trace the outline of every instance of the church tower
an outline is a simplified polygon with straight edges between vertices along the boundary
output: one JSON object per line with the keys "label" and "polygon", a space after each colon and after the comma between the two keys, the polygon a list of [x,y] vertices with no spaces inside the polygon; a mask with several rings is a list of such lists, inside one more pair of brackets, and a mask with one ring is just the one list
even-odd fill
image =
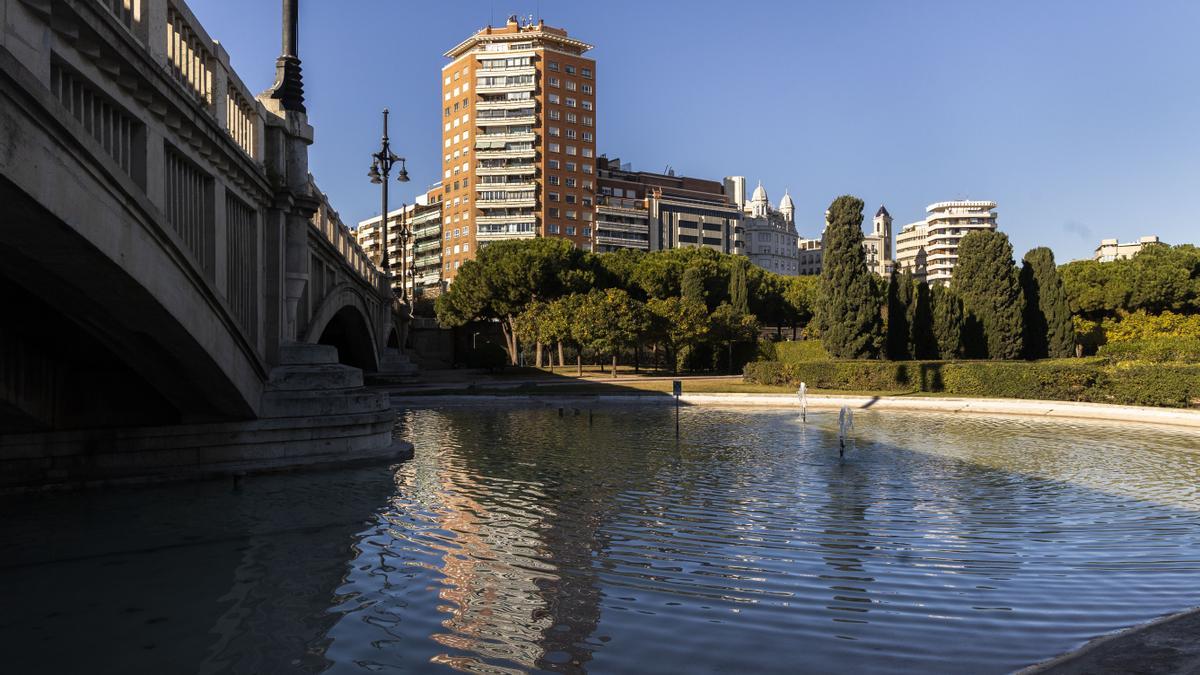
{"label": "church tower", "polygon": [[795,225],[794,214],[794,203],[787,190],[785,188],[785,193],[781,200],[779,208],[780,213],[788,224],[793,226]]}
{"label": "church tower", "polygon": [[892,261],[892,226],[893,220],[885,206],[881,205],[874,217],[873,222],[873,234],[880,240],[880,245],[881,259],[886,263]]}

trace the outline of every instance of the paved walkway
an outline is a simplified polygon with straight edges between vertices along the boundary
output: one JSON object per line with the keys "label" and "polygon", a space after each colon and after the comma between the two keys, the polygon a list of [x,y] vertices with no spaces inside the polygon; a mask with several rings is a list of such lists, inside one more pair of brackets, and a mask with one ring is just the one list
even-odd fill
{"label": "paved walkway", "polygon": [[1105,675],[1112,674],[1179,675],[1200,673],[1200,610],[1195,610],[1173,615],[1115,634],[1095,639],[1079,649],[1043,663],[1019,671],[1018,675]]}

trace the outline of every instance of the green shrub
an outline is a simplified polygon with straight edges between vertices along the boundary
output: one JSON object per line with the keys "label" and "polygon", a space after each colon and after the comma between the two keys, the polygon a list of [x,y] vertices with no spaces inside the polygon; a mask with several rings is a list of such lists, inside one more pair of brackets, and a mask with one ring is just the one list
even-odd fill
{"label": "green shrub", "polygon": [[1200,315],[1182,315],[1167,311],[1157,315],[1139,311],[1117,320],[1106,319],[1103,324],[1106,341],[1110,343],[1152,339],[1166,337],[1200,339]]}
{"label": "green shrub", "polygon": [[862,361],[759,362],[746,365],[744,380],[753,383],[796,386],[803,381],[812,389],[904,393],[918,391],[961,396],[1076,401],[1170,407],[1200,407],[1200,365],[1188,364],[1157,365],[1113,364],[1099,358],[1026,362],[965,361],[957,362],[921,361],[896,362]]}
{"label": "green shrub", "polygon": [[1180,362],[1185,363],[1200,363],[1200,339],[1194,338],[1159,336],[1161,337],[1115,342],[1111,342],[1099,348],[1099,355],[1112,362],[1146,361],[1156,363]]}
{"label": "green shrub", "polygon": [[831,358],[824,348],[821,340],[815,339],[796,341],[776,343],[775,349],[777,360],[787,363],[795,363],[813,361],[827,361]]}

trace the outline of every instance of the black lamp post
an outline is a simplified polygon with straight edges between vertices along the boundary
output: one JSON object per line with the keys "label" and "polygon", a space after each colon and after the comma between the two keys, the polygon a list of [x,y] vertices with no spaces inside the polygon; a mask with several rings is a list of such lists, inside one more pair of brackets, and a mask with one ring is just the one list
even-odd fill
{"label": "black lamp post", "polygon": [[[389,111],[385,108],[383,112],[383,133],[380,152],[372,154],[372,164],[368,175],[372,183],[382,185],[382,217],[381,226],[383,242],[382,257],[382,267],[389,286],[392,286],[388,236],[388,179],[392,168],[397,162],[400,166],[396,181],[403,183],[409,181],[404,158],[396,155],[391,151],[388,133],[388,119]],[[404,250],[406,236],[402,213],[401,236],[401,253],[402,278],[401,301],[407,302],[403,273],[405,257]]]}

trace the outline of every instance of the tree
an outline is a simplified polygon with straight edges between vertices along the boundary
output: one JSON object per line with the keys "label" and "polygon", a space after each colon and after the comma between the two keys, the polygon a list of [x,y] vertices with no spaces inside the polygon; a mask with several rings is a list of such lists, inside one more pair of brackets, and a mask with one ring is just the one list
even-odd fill
{"label": "tree", "polygon": [[732,374],[734,370],[733,361],[733,348],[736,343],[749,342],[756,342],[759,328],[757,319],[747,312],[742,312],[729,303],[722,303],[709,317],[709,338],[713,343],[724,346],[727,356],[727,372]]}
{"label": "tree", "polygon": [[967,324],[975,323],[981,329],[982,341],[978,332],[973,332],[976,337],[968,347],[970,356],[997,359],[1016,359],[1022,356],[1024,339],[1022,294],[1017,271],[1013,259],[1012,248],[1006,235],[995,230],[978,230],[965,235],[959,243],[958,261],[953,273],[952,285],[962,300]]}
{"label": "tree", "polygon": [[552,238],[497,241],[480,250],[475,260],[469,261],[460,268],[454,282],[436,303],[438,321],[445,326],[459,326],[475,320],[497,320],[501,325],[511,363],[517,364],[517,336],[514,327],[516,317],[535,299],[554,299],[588,282],[584,253],[565,240]]}
{"label": "tree", "polygon": [[617,365],[620,352],[635,345],[649,327],[644,304],[632,299],[623,289],[611,288],[605,291],[596,290],[584,297],[573,328],[576,341],[600,354],[612,355],[612,376],[617,377]]}
{"label": "tree", "polygon": [[673,373],[677,372],[685,352],[705,339],[709,328],[707,311],[703,304],[693,298],[675,296],[663,299],[651,298],[647,303],[647,309],[650,315],[649,334],[653,340],[664,348]]}
{"label": "tree", "polygon": [[898,276],[894,268],[889,277],[887,289],[886,355],[889,360],[905,360],[911,358],[910,343],[911,336],[908,318],[908,308],[906,302],[906,294],[903,290],[911,281],[907,278]]}
{"label": "tree", "polygon": [[[934,320],[930,285],[925,280],[913,281],[914,295],[911,311],[909,317],[912,351],[914,358],[925,360],[939,358],[940,351],[934,328]],[[911,272],[905,276],[911,276]]]}
{"label": "tree", "polygon": [[1068,298],[1051,250],[1043,246],[1031,250],[1024,255],[1020,278],[1025,300],[1026,354],[1030,358],[1067,358],[1074,353],[1075,336]]}
{"label": "tree", "polygon": [[798,324],[808,324],[813,318],[819,303],[820,289],[820,277],[810,275],[787,278],[783,294],[787,318],[790,320],[792,328],[792,339],[796,339],[796,329]]}
{"label": "tree", "polygon": [[730,303],[735,311],[743,315],[750,314],[749,293],[747,283],[747,261],[739,259],[733,262],[729,287]]}
{"label": "tree", "polygon": [[782,336],[783,325],[788,322],[790,314],[784,296],[790,277],[770,272],[756,265],[746,265],[749,300],[749,309],[763,324],[776,326],[777,335]]}
{"label": "tree", "polygon": [[707,304],[707,292],[705,288],[703,271],[699,267],[693,266],[689,266],[684,270],[680,284],[680,296],[702,303]]}
{"label": "tree", "polygon": [[938,354],[941,359],[950,360],[962,357],[963,310],[961,301],[950,287],[937,284],[931,288],[932,328]]}
{"label": "tree", "polygon": [[541,330],[544,337],[557,343],[559,359],[559,366],[564,365],[563,350],[563,345],[568,344],[576,349],[577,375],[582,376],[582,364],[581,345],[575,339],[574,323],[586,296],[579,294],[571,294],[557,299],[549,304],[542,318],[544,324]]}
{"label": "tree", "polygon": [[825,234],[823,268],[821,278],[821,301],[818,315],[825,348],[833,356],[839,358],[878,358],[885,338],[882,314],[882,298],[877,292],[872,273],[868,270],[862,244],[862,200],[849,195],[838,197],[830,206],[830,221]]}

